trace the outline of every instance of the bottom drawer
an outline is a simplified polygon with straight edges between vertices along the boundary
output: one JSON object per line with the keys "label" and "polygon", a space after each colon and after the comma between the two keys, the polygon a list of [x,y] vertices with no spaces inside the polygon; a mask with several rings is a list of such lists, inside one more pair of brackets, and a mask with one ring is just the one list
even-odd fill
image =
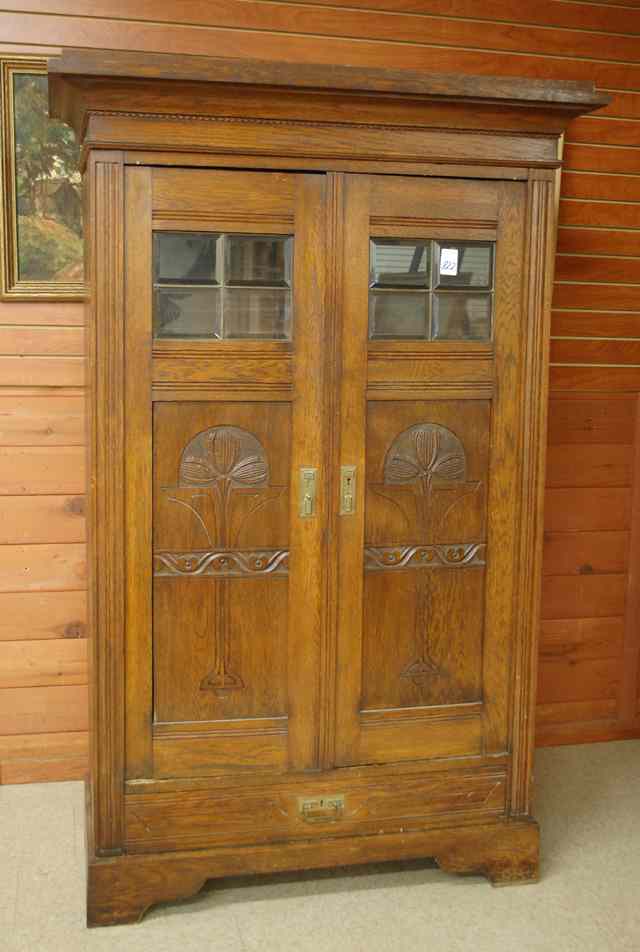
{"label": "bottom drawer", "polygon": [[332,836],[410,831],[491,817],[504,814],[506,799],[506,769],[493,767],[378,776],[375,767],[368,771],[333,770],[329,775],[318,774],[314,779],[293,777],[260,786],[218,789],[176,790],[143,794],[130,793],[125,797],[126,845],[128,852],[143,852],[192,849],[223,845],[258,843]]}

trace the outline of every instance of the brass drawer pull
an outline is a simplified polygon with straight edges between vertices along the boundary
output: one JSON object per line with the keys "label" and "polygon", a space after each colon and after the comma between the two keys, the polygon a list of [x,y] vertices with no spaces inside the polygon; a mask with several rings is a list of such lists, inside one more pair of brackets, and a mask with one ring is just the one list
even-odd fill
{"label": "brass drawer pull", "polygon": [[335,822],[341,819],[344,811],[345,801],[344,795],[334,795],[329,797],[317,798],[298,798],[298,807],[301,818],[307,823]]}

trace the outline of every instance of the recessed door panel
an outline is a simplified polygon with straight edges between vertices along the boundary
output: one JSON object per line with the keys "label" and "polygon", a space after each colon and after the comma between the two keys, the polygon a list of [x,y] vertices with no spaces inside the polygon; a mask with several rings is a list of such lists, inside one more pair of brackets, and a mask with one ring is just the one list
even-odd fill
{"label": "recessed door panel", "polygon": [[367,411],[362,699],[363,709],[414,707],[481,700],[482,640],[486,553],[486,491],[490,413],[488,401],[370,402]]}
{"label": "recessed door panel", "polygon": [[154,640],[156,719],[157,723],[170,722],[220,721],[227,718],[284,717],[288,710],[286,648],[287,578],[253,579],[249,586],[198,577],[169,580],[156,578],[154,584]]}
{"label": "recessed door panel", "polygon": [[467,703],[481,700],[482,639],[484,594],[484,572],[482,567],[460,569],[417,569],[366,575],[363,635],[362,705],[364,711]]}
{"label": "recessed door panel", "polygon": [[154,426],[154,634],[155,718],[157,722],[216,720],[231,717],[285,716],[287,712],[286,658],[289,549],[289,492],[291,411],[287,404],[182,403],[156,403]]}

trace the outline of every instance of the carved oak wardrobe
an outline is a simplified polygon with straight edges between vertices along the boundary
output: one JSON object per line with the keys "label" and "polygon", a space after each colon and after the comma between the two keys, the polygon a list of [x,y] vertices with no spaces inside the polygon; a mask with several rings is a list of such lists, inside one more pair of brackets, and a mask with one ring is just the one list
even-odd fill
{"label": "carved oak wardrobe", "polygon": [[89,834],[88,923],[133,922],[152,902],[190,895],[210,877],[433,856],[446,871],[482,871],[495,883],[534,881],[538,866],[538,828],[531,814],[530,790],[546,402],[546,358],[561,137],[570,118],[605,104],[589,84],[510,80],[199,58],[70,52],[50,62],[52,112],[74,126],[84,148],[89,292],[91,687],[92,760],[88,802]]}

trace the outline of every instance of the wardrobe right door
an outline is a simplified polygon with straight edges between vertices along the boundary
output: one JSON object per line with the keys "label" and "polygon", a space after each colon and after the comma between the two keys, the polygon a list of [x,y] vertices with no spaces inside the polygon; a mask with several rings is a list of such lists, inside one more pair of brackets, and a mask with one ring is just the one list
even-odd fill
{"label": "wardrobe right door", "polygon": [[488,754],[507,751],[515,572],[527,569],[514,563],[519,510],[521,441],[519,422],[523,355],[522,282],[526,190],[522,183],[350,175],[345,180],[344,284],[340,434],[340,476],[338,650],[336,763],[350,765]]}

